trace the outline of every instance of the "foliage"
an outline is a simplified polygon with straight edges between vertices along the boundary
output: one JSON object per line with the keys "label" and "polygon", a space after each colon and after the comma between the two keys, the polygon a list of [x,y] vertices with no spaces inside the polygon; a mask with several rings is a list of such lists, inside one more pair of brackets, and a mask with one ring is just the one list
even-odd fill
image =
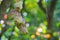
{"label": "foliage", "polygon": [[[6,40],[10,38],[12,40],[41,40],[39,39],[44,40],[46,40],[51,37],[51,35],[47,33],[48,31],[47,26],[48,28],[47,24],[48,26],[47,20],[47,16],[43,11],[40,7],[39,9],[38,2],[40,0],[25,0],[24,4],[24,9],[22,5],[22,7],[21,12],[20,12],[22,16],[25,21],[25,24],[23,24],[24,26],[24,28],[23,27],[21,31],[21,27],[20,29],[17,25],[16,27],[15,20],[13,19],[14,15],[8,13],[13,9],[15,9],[14,6],[14,4],[19,2],[19,1],[23,2],[24,0],[23,1],[21,0],[13,0],[13,2],[12,2],[10,7],[7,9],[6,8],[6,12],[8,16],[8,17],[7,21],[9,25],[8,26],[4,23],[6,28],[8,29],[3,33],[3,34],[1,38],[2,40]],[[60,9],[59,10],[60,4],[59,6],[60,0],[58,0],[57,4],[54,10],[53,21],[54,19],[53,23],[54,21],[53,26],[53,30],[55,31],[51,34],[53,34],[53,37],[56,37],[57,39],[57,34],[59,38],[59,34],[58,33],[60,29],[60,17],[59,19],[60,15],[59,12],[60,13],[59,11]],[[52,0],[42,0],[42,5],[46,10],[47,6],[50,6]],[[3,23],[2,25],[0,20],[0,33],[4,27],[3,28]],[[26,31],[23,29],[26,29],[27,30],[27,34]],[[58,10],[58,11],[57,12],[57,10]],[[59,17],[58,15],[59,14]],[[3,19],[2,18],[2,20],[3,20]],[[4,19],[4,21],[5,21],[5,20]],[[18,24],[19,24],[19,23],[18,22]],[[58,32],[57,33],[57,31],[58,31]],[[54,38],[54,39],[55,39],[56,38]]]}

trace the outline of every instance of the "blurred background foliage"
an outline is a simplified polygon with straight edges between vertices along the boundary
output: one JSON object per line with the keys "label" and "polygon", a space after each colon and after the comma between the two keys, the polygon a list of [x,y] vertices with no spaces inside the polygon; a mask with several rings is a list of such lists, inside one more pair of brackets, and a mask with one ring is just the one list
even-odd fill
{"label": "blurred background foliage", "polygon": [[[48,26],[47,25],[49,24],[47,23],[47,15],[43,12],[43,10],[41,10],[41,8],[38,5],[39,0],[12,0],[11,6],[9,8],[7,8],[5,12],[6,12],[6,14],[9,14],[9,12],[17,6],[21,7],[21,12],[20,12],[23,18],[24,18],[26,23],[25,23],[25,28],[26,28],[26,30],[28,31],[28,33],[24,33],[23,32],[19,30],[20,29],[15,26],[15,24],[14,24],[14,19],[11,19],[12,15],[9,16],[7,15],[8,17],[7,21],[11,21],[9,23],[11,22],[11,24],[10,25],[3,24],[4,21],[3,19],[0,19],[0,34],[1,33],[4,27],[4,31],[6,28],[7,30],[2,34],[2,36],[1,36],[1,40],[48,40],[48,38],[50,38],[52,36],[46,32],[49,30],[47,28]],[[55,31],[53,32],[53,40],[60,40],[60,0],[58,0],[54,10],[54,15],[53,15],[53,19],[54,21],[53,21],[53,30]],[[42,5],[46,10],[47,6],[50,6],[52,0],[42,0]],[[3,0],[2,1],[0,1],[0,6]],[[23,3],[25,4],[23,5]],[[20,3],[22,3],[20,4]],[[15,4],[17,4],[15,5]],[[20,5],[20,6],[19,5]],[[22,5],[22,6],[21,6]],[[13,30],[13,31],[12,31]]]}

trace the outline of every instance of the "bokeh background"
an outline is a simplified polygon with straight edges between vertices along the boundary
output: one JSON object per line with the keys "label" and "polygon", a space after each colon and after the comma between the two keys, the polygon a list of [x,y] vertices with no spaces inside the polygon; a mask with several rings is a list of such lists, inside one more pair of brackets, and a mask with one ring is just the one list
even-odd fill
{"label": "bokeh background", "polygon": [[[0,0],[0,40],[60,40],[60,0]],[[16,8],[19,7],[18,9],[19,9],[20,12],[16,12],[15,8]],[[15,18],[14,20],[15,17],[18,22],[15,22]],[[21,26],[19,22],[21,22],[22,26],[21,28]],[[18,16],[15,16],[16,15]]]}

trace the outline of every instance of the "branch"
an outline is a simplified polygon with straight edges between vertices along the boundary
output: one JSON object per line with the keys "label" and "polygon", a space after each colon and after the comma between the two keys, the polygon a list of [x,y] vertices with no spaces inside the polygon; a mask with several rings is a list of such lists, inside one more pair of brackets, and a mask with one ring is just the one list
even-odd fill
{"label": "branch", "polygon": [[42,0],[40,0],[38,4],[41,9],[42,9],[44,13],[46,13],[46,9],[42,6]]}

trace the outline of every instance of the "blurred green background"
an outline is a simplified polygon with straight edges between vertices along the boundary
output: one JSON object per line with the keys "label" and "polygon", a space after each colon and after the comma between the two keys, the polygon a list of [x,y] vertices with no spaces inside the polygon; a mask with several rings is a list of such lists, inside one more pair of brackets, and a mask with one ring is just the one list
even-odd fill
{"label": "blurred green background", "polygon": [[[1,0],[0,3],[0,40],[60,40],[60,0]],[[25,27],[21,29],[23,30],[19,30],[22,28],[18,28],[18,26],[16,26],[15,22],[14,24],[15,21],[12,17],[14,16],[10,14],[10,11],[16,8],[17,7],[21,8],[20,9],[20,13],[22,17],[25,21],[24,26]],[[18,17],[17,21],[19,19]],[[5,23],[9,22],[8,23],[8,24]],[[16,24],[18,25],[20,23]],[[50,27],[49,25],[50,23]],[[27,30],[27,34],[26,32]]]}

